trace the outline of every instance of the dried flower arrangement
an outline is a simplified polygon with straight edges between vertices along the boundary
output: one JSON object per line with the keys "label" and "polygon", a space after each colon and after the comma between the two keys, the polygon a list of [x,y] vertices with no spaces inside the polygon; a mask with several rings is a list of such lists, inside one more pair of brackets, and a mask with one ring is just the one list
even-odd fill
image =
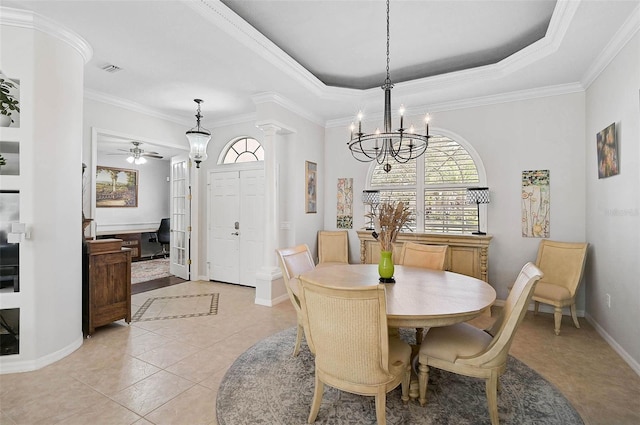
{"label": "dried flower arrangement", "polygon": [[398,233],[399,233],[409,220],[411,213],[408,206],[404,202],[384,202],[379,205],[377,213],[371,213],[366,215],[366,217],[373,218],[375,230],[372,235],[380,242],[382,251],[392,251],[394,242]]}

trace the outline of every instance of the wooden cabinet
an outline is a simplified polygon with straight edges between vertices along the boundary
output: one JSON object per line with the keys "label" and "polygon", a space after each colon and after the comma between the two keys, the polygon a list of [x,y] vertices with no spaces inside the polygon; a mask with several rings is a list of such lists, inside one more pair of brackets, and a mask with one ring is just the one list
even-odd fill
{"label": "wooden cabinet", "polygon": [[83,331],[86,337],[92,335],[96,328],[124,318],[128,324],[131,320],[131,249],[122,247],[122,241],[118,239],[100,239],[86,242],[85,265],[85,271],[83,279]]}
{"label": "wooden cabinet", "polygon": [[[488,282],[488,250],[492,235],[463,235],[441,234],[399,233],[394,244],[393,258],[398,259],[404,242],[409,242],[438,245],[448,245],[449,247],[444,269],[454,272],[474,277]],[[357,231],[360,241],[360,251],[361,263],[378,263],[380,256],[380,249],[379,242],[373,238],[371,231]]]}

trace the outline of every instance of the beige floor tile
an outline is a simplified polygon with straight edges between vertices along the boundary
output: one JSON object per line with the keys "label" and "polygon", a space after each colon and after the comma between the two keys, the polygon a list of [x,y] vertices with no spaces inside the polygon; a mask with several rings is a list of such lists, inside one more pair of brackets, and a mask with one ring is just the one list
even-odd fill
{"label": "beige floor tile", "polygon": [[130,410],[109,399],[103,399],[102,401],[77,413],[72,415],[57,423],[56,425],[87,425],[91,424],[118,425],[129,425],[137,422],[141,417]]}
{"label": "beige floor tile", "polygon": [[194,383],[185,379],[164,371],[161,371],[113,395],[112,399],[127,408],[142,416],[144,416],[172,399],[194,385]]}
{"label": "beige floor tile", "polygon": [[127,356],[108,366],[101,369],[77,369],[71,372],[72,376],[82,382],[99,392],[106,395],[111,395],[136,383],[160,371],[161,369],[148,363],[133,357]]}
{"label": "beige floor tile", "polygon": [[146,418],[157,425],[180,425],[184,424],[195,425],[206,425],[212,422],[215,417],[216,394],[209,389],[199,385],[196,385],[147,415]]}
{"label": "beige floor tile", "polygon": [[136,357],[142,360],[160,368],[166,368],[198,351],[199,348],[174,341],[171,341],[161,346],[146,352]]}

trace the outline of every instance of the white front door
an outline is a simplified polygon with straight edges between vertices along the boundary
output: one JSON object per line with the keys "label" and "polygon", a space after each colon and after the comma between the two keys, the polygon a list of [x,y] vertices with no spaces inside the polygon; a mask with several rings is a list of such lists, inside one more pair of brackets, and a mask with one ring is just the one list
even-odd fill
{"label": "white front door", "polygon": [[221,172],[211,172],[209,176],[209,260],[209,279],[218,281],[255,287],[255,277],[263,258],[263,221],[262,217],[264,201],[264,169]]}
{"label": "white front door", "polygon": [[178,156],[171,159],[170,223],[171,227],[170,246],[170,273],[183,279],[190,280],[190,180],[189,161],[188,156]]}

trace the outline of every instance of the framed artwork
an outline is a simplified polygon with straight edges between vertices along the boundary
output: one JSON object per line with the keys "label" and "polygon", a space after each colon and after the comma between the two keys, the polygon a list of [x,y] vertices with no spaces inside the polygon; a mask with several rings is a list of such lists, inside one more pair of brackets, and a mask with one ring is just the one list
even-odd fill
{"label": "framed artwork", "polygon": [[305,213],[317,213],[317,164],[309,161],[305,161]]}
{"label": "framed artwork", "polygon": [[337,189],[337,229],[349,229],[353,228],[353,178],[338,178]]}
{"label": "framed artwork", "polygon": [[547,238],[550,236],[550,175],[549,170],[522,171],[522,193],[521,197],[522,207],[522,237]]}
{"label": "framed artwork", "polygon": [[101,166],[97,166],[96,185],[96,207],[138,207],[138,170],[125,169]]}
{"label": "framed artwork", "polygon": [[604,178],[619,174],[619,154],[615,128],[615,123],[613,123],[597,134],[596,139],[597,146],[598,176],[600,178]]}

